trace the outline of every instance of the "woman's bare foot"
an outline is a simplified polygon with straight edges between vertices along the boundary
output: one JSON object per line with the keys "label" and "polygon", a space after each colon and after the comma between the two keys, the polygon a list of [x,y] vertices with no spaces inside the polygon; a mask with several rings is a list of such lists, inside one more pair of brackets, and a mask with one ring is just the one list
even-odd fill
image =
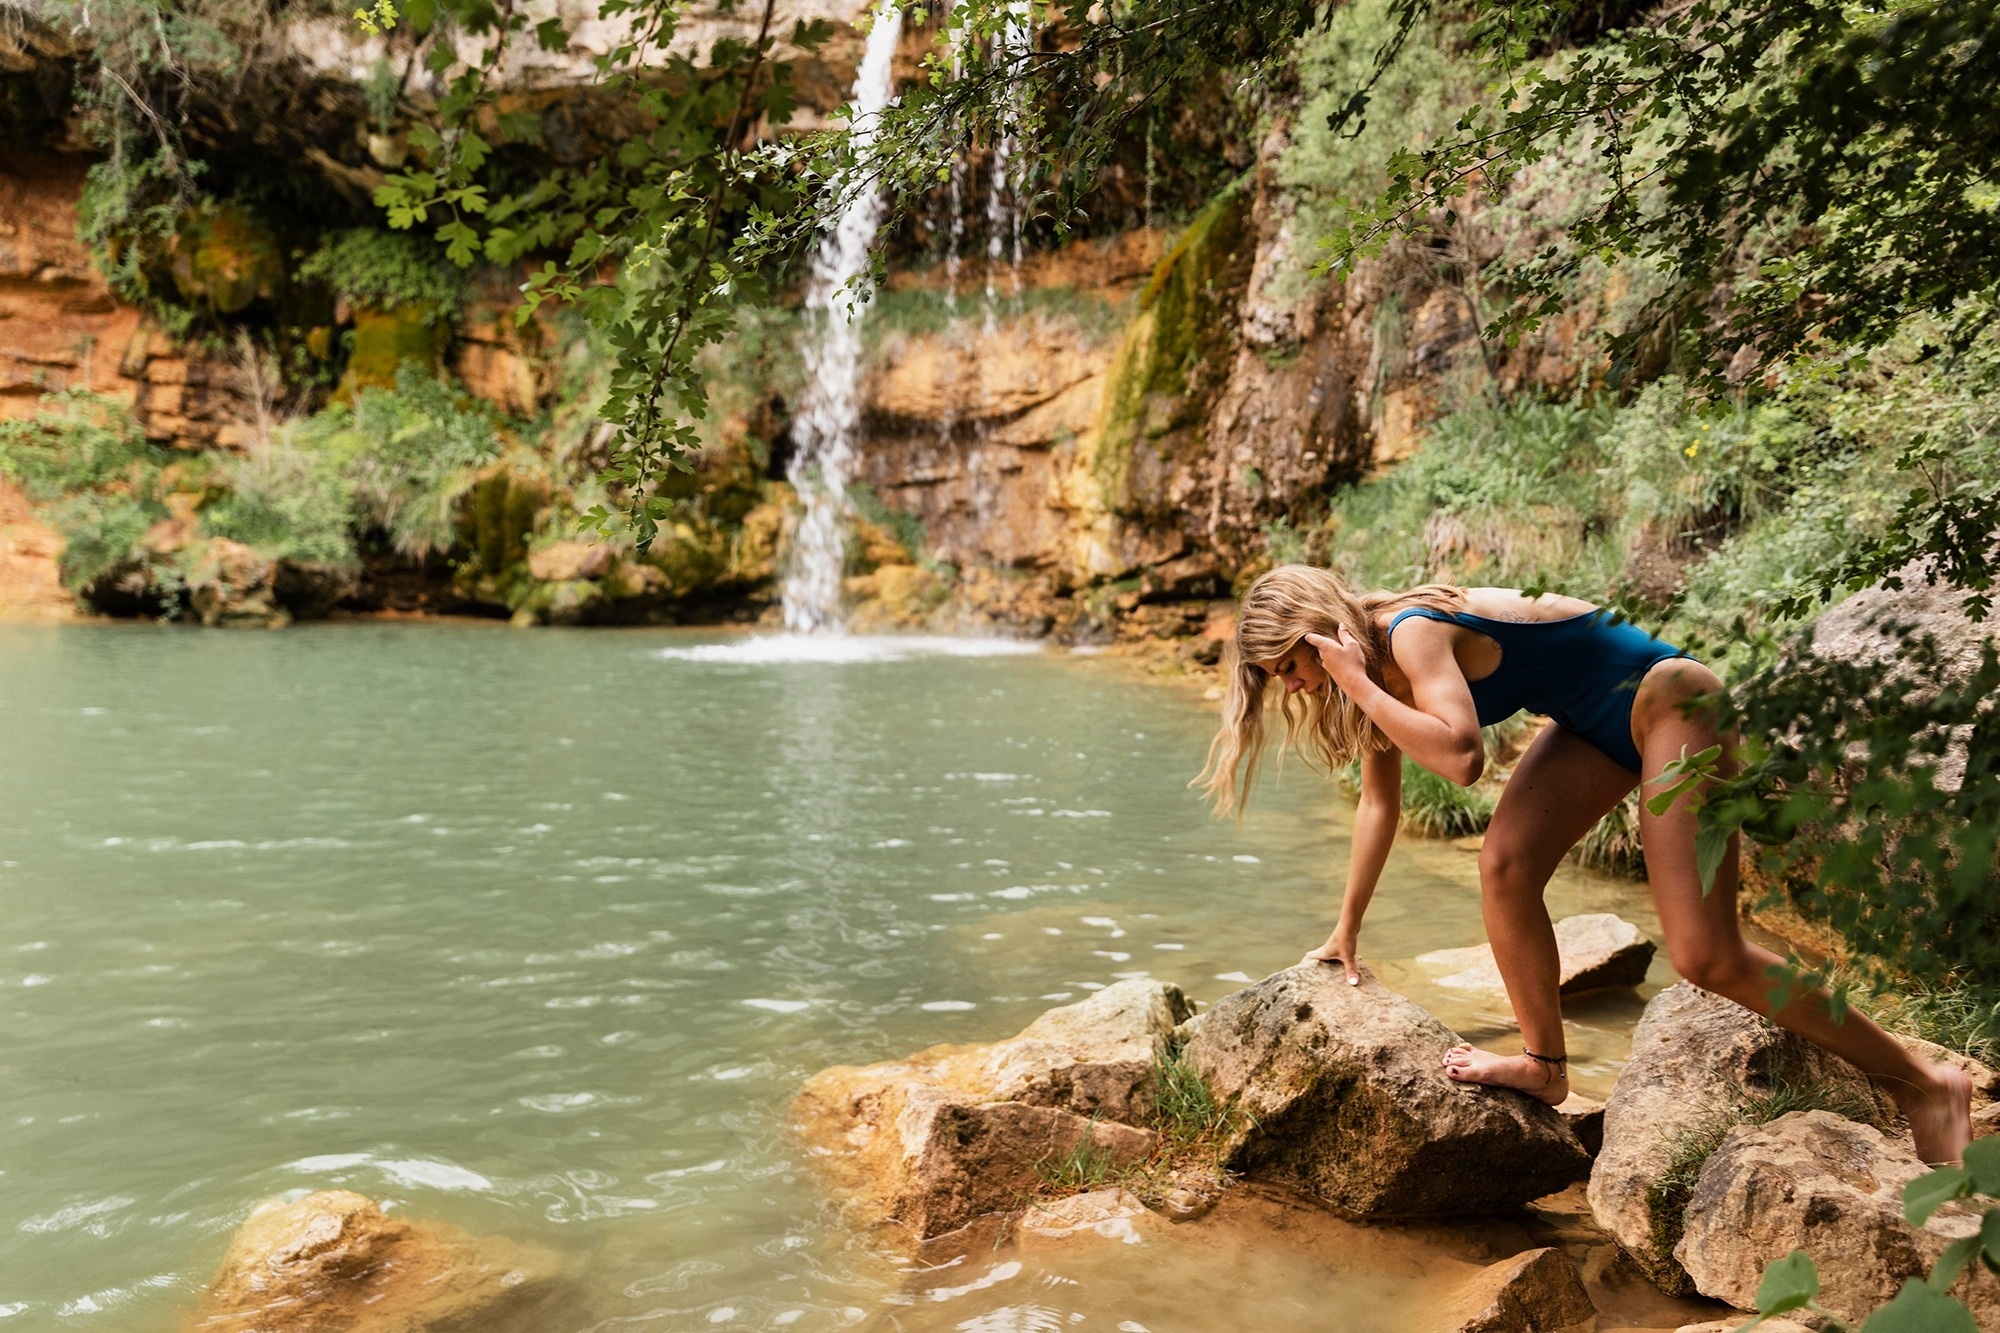
{"label": "woman's bare foot", "polygon": [[1553,1106],[1565,1100],[1569,1091],[1568,1079],[1562,1068],[1553,1062],[1544,1062],[1527,1055],[1503,1056],[1479,1050],[1467,1044],[1461,1044],[1446,1052],[1443,1063],[1447,1076],[1458,1081],[1517,1090]]}
{"label": "woman's bare foot", "polygon": [[1971,1139],[1970,1082],[1965,1072],[1952,1065],[1942,1062],[1929,1068],[1933,1081],[1928,1087],[1891,1090],[1911,1129],[1920,1160],[1931,1165],[1958,1165]]}

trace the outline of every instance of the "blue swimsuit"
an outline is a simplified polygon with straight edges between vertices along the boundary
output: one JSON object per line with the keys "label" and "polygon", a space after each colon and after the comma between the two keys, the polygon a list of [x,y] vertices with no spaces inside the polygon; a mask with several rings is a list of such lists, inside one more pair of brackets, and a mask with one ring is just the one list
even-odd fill
{"label": "blue swimsuit", "polygon": [[1652,664],[1686,654],[1609,611],[1599,609],[1553,621],[1510,621],[1420,607],[1403,610],[1389,623],[1389,634],[1405,619],[1416,616],[1470,628],[1495,640],[1503,651],[1500,664],[1489,676],[1469,683],[1480,726],[1490,726],[1522,710],[1546,715],[1633,772],[1641,772],[1641,758],[1631,739],[1631,713],[1638,684]]}

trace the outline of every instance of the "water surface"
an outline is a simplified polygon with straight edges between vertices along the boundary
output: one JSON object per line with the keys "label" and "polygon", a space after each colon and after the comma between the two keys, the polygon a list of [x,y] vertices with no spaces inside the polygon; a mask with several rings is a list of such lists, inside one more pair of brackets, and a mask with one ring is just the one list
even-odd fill
{"label": "water surface", "polygon": [[[1186,786],[1213,724],[1200,700],[1074,656],[904,654],[801,663],[695,649],[711,639],[665,631],[514,632],[477,625],[342,625],[259,634],[103,625],[0,630],[0,1000],[8,1031],[0,1121],[0,1314],[29,1327],[163,1331],[194,1303],[235,1226],[260,1199],[343,1185],[406,1211],[549,1246],[567,1256],[580,1281],[542,1329],[1215,1327],[1223,1312],[1276,1329],[1322,1328],[1330,1299],[1391,1329],[1422,1275],[1310,1250],[1152,1266],[1091,1246],[1026,1261],[994,1257],[942,1277],[913,1274],[840,1231],[785,1132],[785,1107],[802,1079],[823,1066],[1010,1034],[1044,1009],[1130,975],[1170,978],[1204,1002],[1292,961],[1326,936],[1345,869],[1347,806],[1297,765],[1240,829],[1208,819]],[[1388,979],[1468,1033],[1505,1033],[1505,1002],[1434,991],[1401,959],[1481,939],[1472,855],[1405,839],[1371,911],[1362,950]],[[1609,1087],[1637,1001],[1627,996],[1580,1011],[1571,1036],[1582,1086]],[[1653,927],[1639,887],[1566,872],[1550,895],[1556,911],[1615,910]]]}

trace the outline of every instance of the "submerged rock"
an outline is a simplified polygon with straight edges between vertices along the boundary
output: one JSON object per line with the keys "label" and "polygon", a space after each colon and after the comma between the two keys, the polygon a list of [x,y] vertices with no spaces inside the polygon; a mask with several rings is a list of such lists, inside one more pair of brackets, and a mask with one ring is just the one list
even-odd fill
{"label": "submerged rock", "polygon": [[[1636,986],[1643,983],[1655,952],[1655,945],[1638,927],[1609,912],[1566,917],[1554,925],[1560,959],[1560,994],[1567,996],[1610,987]],[[1454,989],[1505,990],[1490,944],[1475,947],[1434,951],[1418,956],[1417,963],[1444,974],[1437,983]]]}
{"label": "submerged rock", "polygon": [[1857,1070],[1737,1004],[1682,981],[1650,1000],[1634,1033],[1631,1055],[1605,1107],[1602,1145],[1590,1174],[1588,1195],[1595,1218],[1663,1292],[1686,1295],[1692,1285],[1673,1254],[1681,1232],[1686,1185],[1699,1164],[1693,1159],[1712,1147],[1744,1098],[1781,1084],[1811,1091],[1823,1104],[1840,1101],[1861,1109],[1875,1106],[1872,1090]]}
{"label": "submerged rock", "polygon": [[1366,1216],[1433,1216],[1513,1209],[1582,1178],[1589,1169],[1588,1155],[1556,1110],[1519,1093],[1455,1083],[1443,1075],[1441,1059],[1458,1038],[1442,1023],[1365,972],[1361,986],[1349,986],[1337,967],[1290,968],[1222,999],[1189,1026],[1185,1056],[1201,1071],[1217,1098],[1233,1104],[1239,1114],[1224,1146],[1225,1166],[1288,1184],[1351,1213]]}
{"label": "submerged rock", "polygon": [[1144,1158],[1152,1149],[1153,1070],[1157,1054],[1190,1009],[1177,986],[1132,978],[1045,1014],[1012,1039],[984,1045],[933,1048],[902,1061],[824,1070],[806,1083],[795,1105],[795,1125],[853,1215],[865,1223],[898,1225],[921,1241],[956,1229],[983,1213],[1016,1207],[1067,1167],[1077,1182]]}
{"label": "submerged rock", "polygon": [[188,1328],[210,1333],[437,1333],[522,1327],[557,1286],[559,1267],[553,1255],[498,1237],[478,1237],[446,1224],[387,1217],[373,1201],[349,1191],[318,1191],[292,1203],[268,1203],[252,1213],[239,1230]]}
{"label": "submerged rock", "polygon": [[1557,1247],[1538,1248],[1491,1266],[1473,1277],[1452,1300],[1440,1328],[1455,1333],[1583,1333],[1595,1327],[1597,1312],[1574,1265]]}
{"label": "submerged rock", "polygon": [[[1751,1309],[1766,1265],[1797,1249],[1811,1255],[1822,1281],[1818,1303],[1844,1319],[1857,1321],[1892,1299],[1907,1278],[1923,1278],[1951,1242],[1978,1233],[1983,1209],[1966,1203],[1948,1203],[1921,1229],[1902,1218],[1903,1187],[1928,1171],[1911,1148],[1871,1127],[1822,1110],[1790,1113],[1764,1125],[1733,1128],[1703,1168],[1685,1212],[1685,1232],[1674,1253],[1700,1293]],[[1981,1328],[2000,1328],[2000,1281],[1975,1262],[1951,1292],[1970,1307]]]}

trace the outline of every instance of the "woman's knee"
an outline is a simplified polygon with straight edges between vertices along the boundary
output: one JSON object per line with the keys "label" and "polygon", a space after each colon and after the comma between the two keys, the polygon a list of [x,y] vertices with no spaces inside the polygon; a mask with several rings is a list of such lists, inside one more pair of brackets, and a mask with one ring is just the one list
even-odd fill
{"label": "woman's knee", "polygon": [[1669,941],[1669,957],[1675,969],[1685,980],[1712,993],[1732,998],[1761,986],[1762,980],[1754,958],[1739,939],[1732,941]]}
{"label": "woman's knee", "polygon": [[1504,837],[1497,838],[1489,834],[1481,846],[1479,857],[1479,871],[1482,890],[1486,896],[1508,900],[1540,897],[1545,881],[1531,858],[1511,840]]}

